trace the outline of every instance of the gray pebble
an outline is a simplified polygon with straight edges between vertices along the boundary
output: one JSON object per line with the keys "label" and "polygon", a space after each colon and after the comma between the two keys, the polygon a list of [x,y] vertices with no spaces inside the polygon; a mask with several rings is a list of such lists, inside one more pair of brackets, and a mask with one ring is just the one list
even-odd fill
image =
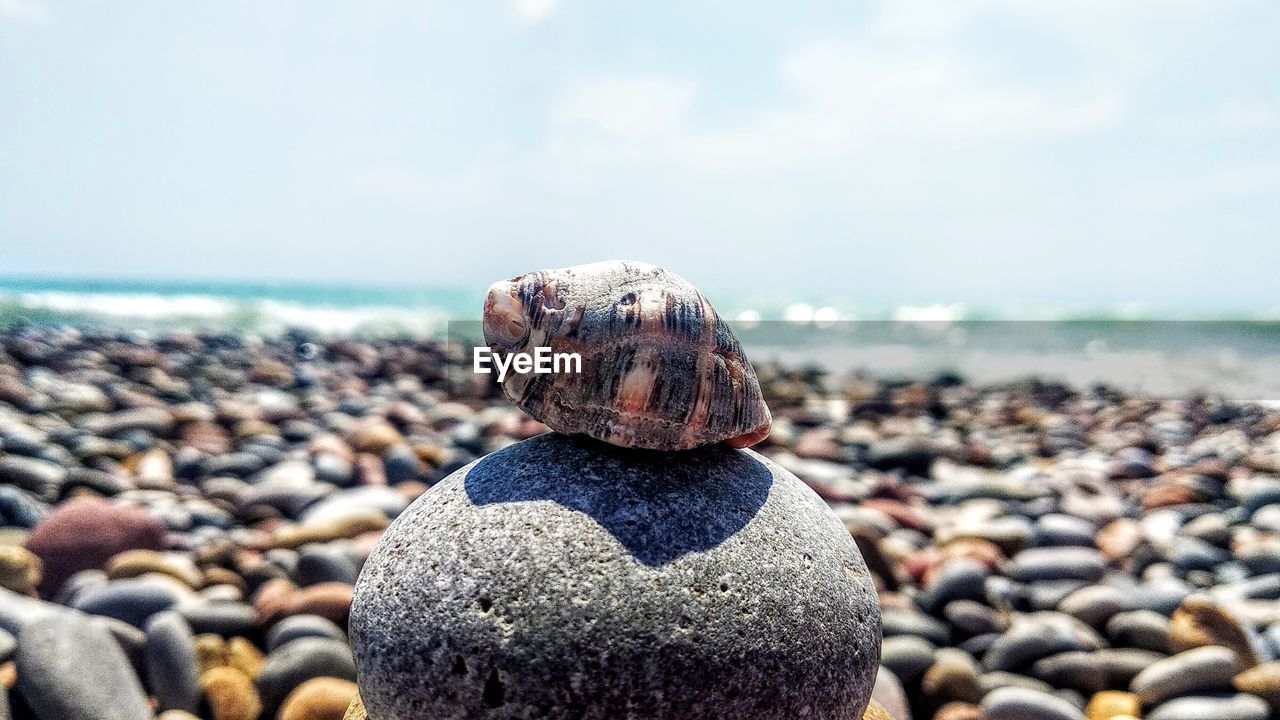
{"label": "gray pebble", "polygon": [[1242,693],[1231,695],[1195,696],[1177,698],[1159,706],[1145,715],[1146,720],[1268,720],[1270,713],[1267,703],[1257,696]]}
{"label": "gray pebble", "polygon": [[152,694],[157,698],[160,710],[182,710],[195,714],[199,708],[201,689],[196,660],[194,637],[191,628],[179,614],[168,610],[153,616],[147,625],[145,650],[147,677]]}
{"label": "gray pebble", "polygon": [[1084,714],[1073,704],[1057,696],[1021,687],[1003,687],[993,691],[984,698],[981,704],[984,720],[1028,720],[1032,718],[1039,720],[1085,720]]}
{"label": "gray pebble", "polygon": [[79,616],[64,614],[32,621],[21,631],[16,659],[18,680],[17,688],[36,715],[43,720],[150,720],[152,713],[134,670],[116,642],[106,630]]}

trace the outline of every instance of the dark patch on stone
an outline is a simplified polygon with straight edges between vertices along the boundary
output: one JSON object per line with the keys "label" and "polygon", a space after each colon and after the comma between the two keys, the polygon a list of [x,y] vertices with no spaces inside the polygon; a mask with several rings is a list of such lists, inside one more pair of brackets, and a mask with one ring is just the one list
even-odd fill
{"label": "dark patch on stone", "polygon": [[[590,516],[628,550],[638,561],[651,566],[661,566],[687,554],[712,549],[748,524],[767,499],[772,482],[770,470],[753,457],[717,445],[675,455],[649,451],[614,448],[584,437],[555,440],[543,436],[489,455],[474,466],[464,479],[467,496],[477,505],[548,500]],[[546,468],[565,461],[565,455],[570,453],[573,473],[546,473]],[[709,479],[702,468],[709,462],[721,462],[722,475]],[[610,483],[607,478],[628,477],[626,484]]]}

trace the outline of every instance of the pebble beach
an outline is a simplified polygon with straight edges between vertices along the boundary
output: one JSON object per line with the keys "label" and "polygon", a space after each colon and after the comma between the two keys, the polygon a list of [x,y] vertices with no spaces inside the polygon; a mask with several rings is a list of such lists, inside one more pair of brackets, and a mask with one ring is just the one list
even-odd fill
{"label": "pebble beach", "polygon": [[[361,717],[348,626],[357,578],[386,529],[414,500],[460,468],[548,430],[501,398],[497,386],[470,373],[470,351],[425,339],[332,339],[295,332],[268,339],[234,334],[118,334],[20,327],[0,332],[0,716],[41,720],[322,720]],[[755,367],[774,422],[771,437],[753,449],[798,478],[832,509],[860,550],[880,605],[880,666],[868,718],[903,720],[1264,720],[1280,716],[1280,410],[1196,394],[1166,398],[1031,379],[977,385],[953,375],[887,380],[765,363]],[[482,677],[487,703],[500,710],[502,687]]]}

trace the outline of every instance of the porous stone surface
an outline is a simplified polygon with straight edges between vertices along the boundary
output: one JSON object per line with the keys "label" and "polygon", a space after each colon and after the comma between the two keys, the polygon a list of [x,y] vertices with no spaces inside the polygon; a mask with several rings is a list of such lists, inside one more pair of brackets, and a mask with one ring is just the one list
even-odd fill
{"label": "porous stone surface", "polygon": [[511,446],[457,471],[414,502],[386,532],[358,579],[350,626],[361,692],[370,719],[557,718],[678,717],[687,720],[803,718],[841,720],[860,717],[870,698],[879,652],[879,609],[865,564],[846,528],[802,481],[756,453],[716,446],[673,455],[617,448],[590,440],[549,433]]}

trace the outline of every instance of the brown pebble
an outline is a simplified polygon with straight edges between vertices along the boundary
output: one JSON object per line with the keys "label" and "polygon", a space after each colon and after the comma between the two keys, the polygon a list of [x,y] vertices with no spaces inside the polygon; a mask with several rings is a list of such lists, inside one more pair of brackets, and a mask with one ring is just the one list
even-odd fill
{"label": "brown pebble", "polygon": [[343,720],[367,720],[367,713],[361,699],[360,695],[357,693],[352,700],[345,713]]}
{"label": "brown pebble", "polygon": [[240,637],[234,637],[227,643],[228,653],[227,665],[239,670],[252,679],[256,680],[266,662],[264,655],[256,646],[244,638]]}
{"label": "brown pebble", "polygon": [[941,707],[934,716],[934,720],[981,720],[982,716],[982,711],[980,707],[971,703],[957,702],[951,702]]}
{"label": "brown pebble", "polygon": [[1186,650],[1209,645],[1221,645],[1235,652],[1243,669],[1248,669],[1258,665],[1260,661],[1247,630],[1236,616],[1207,595],[1192,595],[1185,599],[1180,607],[1174,612],[1170,624],[1170,639],[1175,654]]}
{"label": "brown pebble", "polygon": [[200,586],[202,578],[201,573],[190,559],[172,554],[168,554],[152,550],[139,549],[125,551],[114,556],[108,564],[106,571],[108,578],[113,580],[133,578],[152,573],[166,575],[180,581],[189,587],[195,588]]}
{"label": "brown pebble", "polygon": [[1141,704],[1137,695],[1132,693],[1117,691],[1102,691],[1094,695],[1086,708],[1086,715],[1089,720],[1115,720],[1127,716],[1138,716],[1141,709]]}
{"label": "brown pebble", "polygon": [[263,709],[260,698],[252,680],[239,670],[229,667],[215,667],[202,676],[201,681],[214,720],[257,720]]}
{"label": "brown pebble", "polygon": [[863,720],[894,720],[890,714],[878,703],[872,699],[862,717]]}
{"label": "brown pebble", "polygon": [[267,618],[267,624],[271,625],[286,617],[303,614],[314,614],[328,619],[342,627],[346,627],[353,595],[353,586],[344,583],[334,582],[325,582],[299,589],[287,596],[276,613]]}
{"label": "brown pebble", "polygon": [[934,664],[926,671],[921,681],[921,688],[925,695],[936,701],[958,701],[970,703],[980,702],[983,694],[979,686],[979,670],[974,660],[965,652],[951,648],[944,648],[936,651]]}
{"label": "brown pebble", "polygon": [[26,596],[32,594],[41,581],[41,561],[36,555],[25,548],[15,545],[0,545],[0,586]]}
{"label": "brown pebble", "polygon": [[343,720],[358,693],[356,684],[348,680],[326,677],[320,677],[306,681],[291,692],[282,706],[278,716],[280,720]]}
{"label": "brown pebble", "polygon": [[15,661],[8,661],[0,665],[0,685],[8,689],[12,689],[16,683],[17,677],[17,669]]}
{"label": "brown pebble", "polygon": [[1274,661],[1256,666],[1239,674],[1234,678],[1233,683],[1236,689],[1256,695],[1262,698],[1272,705],[1273,709],[1280,713],[1280,661]]}
{"label": "brown pebble", "polygon": [[282,578],[273,578],[260,586],[253,598],[253,604],[259,615],[264,618],[268,618],[278,613],[296,590],[297,586],[289,580]]}
{"label": "brown pebble", "polygon": [[221,636],[214,634],[201,634],[196,637],[194,642],[197,665],[200,674],[203,675],[213,668],[227,666],[229,662],[229,649],[227,643]]}
{"label": "brown pebble", "polygon": [[233,571],[222,567],[211,567],[204,570],[201,587],[207,587],[219,585],[230,585],[237,588],[242,594],[248,591],[247,585],[242,577]]}
{"label": "brown pebble", "polygon": [[312,542],[328,542],[332,540],[355,537],[366,532],[384,530],[389,524],[389,520],[382,513],[374,511],[360,513],[333,522],[302,525],[286,525],[277,530],[273,539],[274,547],[292,549]]}
{"label": "brown pebble", "polygon": [[1116,561],[1130,556],[1142,541],[1144,536],[1141,525],[1131,519],[1123,518],[1112,521],[1097,532],[1095,539],[1098,548],[1109,561]]}

